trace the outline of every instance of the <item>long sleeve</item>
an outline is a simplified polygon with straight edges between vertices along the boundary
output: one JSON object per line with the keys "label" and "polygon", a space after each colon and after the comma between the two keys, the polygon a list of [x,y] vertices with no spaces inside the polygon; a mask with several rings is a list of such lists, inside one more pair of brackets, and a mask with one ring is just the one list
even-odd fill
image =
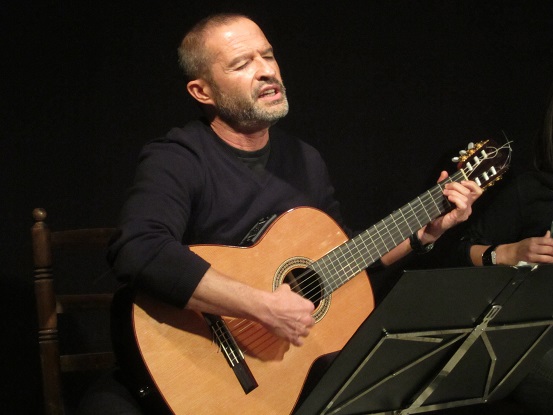
{"label": "long sleeve", "polygon": [[550,228],[553,217],[553,175],[532,171],[519,175],[499,191],[486,209],[474,218],[460,242],[457,251],[457,256],[466,265],[472,265],[469,253],[470,247],[475,244],[485,245],[513,243],[534,236],[542,236]]}
{"label": "long sleeve", "polygon": [[189,245],[204,244],[237,245],[259,219],[272,214],[279,214],[298,206],[310,206],[323,210],[342,225],[339,209],[325,164],[317,151],[305,143],[276,130],[271,135],[271,152],[266,167],[266,174],[260,175],[253,172],[202,122],[194,122],[181,129],[172,129],[166,137],[153,141],[144,147],[139,160],[135,180],[121,214],[119,236],[110,247],[108,258],[118,278],[165,301],[178,306],[185,306],[210,264],[190,250]]}

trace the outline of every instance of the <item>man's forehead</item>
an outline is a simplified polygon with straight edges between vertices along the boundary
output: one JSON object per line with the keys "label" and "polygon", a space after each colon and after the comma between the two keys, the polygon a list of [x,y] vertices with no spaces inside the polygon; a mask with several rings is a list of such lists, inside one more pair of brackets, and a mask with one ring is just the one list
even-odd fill
{"label": "man's forehead", "polygon": [[245,19],[241,19],[230,23],[212,28],[208,34],[206,41],[206,45],[215,56],[222,57],[224,56],[229,57],[255,50],[263,50],[270,49],[271,46],[260,28],[252,21]]}

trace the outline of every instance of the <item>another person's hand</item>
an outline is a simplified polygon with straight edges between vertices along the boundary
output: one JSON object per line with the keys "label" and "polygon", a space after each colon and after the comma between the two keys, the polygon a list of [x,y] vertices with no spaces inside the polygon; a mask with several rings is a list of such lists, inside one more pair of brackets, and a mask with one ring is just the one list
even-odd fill
{"label": "another person's hand", "polygon": [[497,264],[504,265],[516,265],[520,262],[543,264],[549,264],[553,263],[553,239],[550,231],[547,231],[544,237],[533,237],[521,240],[521,241],[509,244],[504,244],[500,245],[495,248]]}

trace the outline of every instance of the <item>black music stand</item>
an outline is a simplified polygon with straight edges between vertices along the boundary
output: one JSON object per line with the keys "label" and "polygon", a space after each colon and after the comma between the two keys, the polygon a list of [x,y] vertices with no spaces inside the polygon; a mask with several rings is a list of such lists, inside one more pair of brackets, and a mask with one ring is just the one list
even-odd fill
{"label": "black music stand", "polygon": [[553,346],[553,266],[542,266],[458,268],[405,272],[389,294],[365,321],[343,349],[334,359],[309,393],[297,406],[294,415],[397,414],[410,414],[493,401],[505,397],[529,371],[533,363]]}

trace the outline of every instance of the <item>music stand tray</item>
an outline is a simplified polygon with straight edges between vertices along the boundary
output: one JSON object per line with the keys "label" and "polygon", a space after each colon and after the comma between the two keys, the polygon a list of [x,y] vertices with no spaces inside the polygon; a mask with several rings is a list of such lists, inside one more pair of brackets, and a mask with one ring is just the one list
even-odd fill
{"label": "music stand tray", "polygon": [[392,290],[365,321],[346,345],[336,356],[307,396],[298,403],[294,415],[412,414],[497,400],[509,394],[535,363],[553,344],[553,266],[544,266],[456,268],[446,269],[405,271]]}

